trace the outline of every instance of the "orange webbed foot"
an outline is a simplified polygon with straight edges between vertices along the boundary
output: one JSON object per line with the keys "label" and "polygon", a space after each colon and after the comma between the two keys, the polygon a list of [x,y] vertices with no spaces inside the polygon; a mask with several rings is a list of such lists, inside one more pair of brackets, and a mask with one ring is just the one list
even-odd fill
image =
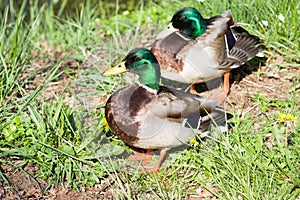
{"label": "orange webbed foot", "polygon": [[146,153],[141,152],[136,149],[132,148],[134,155],[130,155],[128,158],[128,161],[142,161],[142,165],[145,165],[149,163],[152,159],[153,154],[154,154],[153,150],[148,149],[147,151],[146,149]]}
{"label": "orange webbed foot", "polygon": [[152,160],[153,153],[154,154],[153,150],[149,149],[146,152],[146,153],[139,152],[133,149],[134,153],[134,155],[129,156],[128,160],[131,161],[142,161],[142,166],[144,169],[145,170],[140,172],[143,173],[145,172],[150,173],[154,173],[154,174],[158,173],[159,170],[165,156],[167,152],[167,149],[165,149],[161,150],[159,159],[155,166],[146,165]]}

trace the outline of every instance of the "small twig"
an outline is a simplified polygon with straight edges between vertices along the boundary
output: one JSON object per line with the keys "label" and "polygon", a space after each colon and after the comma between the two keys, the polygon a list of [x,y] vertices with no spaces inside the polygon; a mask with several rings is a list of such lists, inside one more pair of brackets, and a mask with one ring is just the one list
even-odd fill
{"label": "small twig", "polygon": [[246,80],[247,79],[243,80],[247,83],[245,84],[251,85],[257,87],[264,88],[273,92],[276,92],[276,90],[270,87],[264,85],[260,85],[252,81]]}

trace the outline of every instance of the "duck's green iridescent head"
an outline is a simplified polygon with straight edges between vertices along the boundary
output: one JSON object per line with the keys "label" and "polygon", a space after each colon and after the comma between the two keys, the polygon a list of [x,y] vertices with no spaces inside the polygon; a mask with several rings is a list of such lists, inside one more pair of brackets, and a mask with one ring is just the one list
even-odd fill
{"label": "duck's green iridescent head", "polygon": [[175,13],[171,21],[172,24],[174,28],[178,29],[181,33],[185,34],[185,35],[194,39],[201,35],[205,32],[206,28],[206,24],[201,14],[196,9],[191,7],[187,7],[180,10]]}
{"label": "duck's green iridescent head", "polygon": [[159,87],[160,75],[160,67],[157,60],[151,51],[147,49],[143,48],[137,48],[132,50],[131,50],[123,60],[122,62],[118,64],[114,67],[105,71],[103,75],[108,76],[122,73],[127,71],[139,75],[141,84],[145,85],[153,89],[158,89]]}

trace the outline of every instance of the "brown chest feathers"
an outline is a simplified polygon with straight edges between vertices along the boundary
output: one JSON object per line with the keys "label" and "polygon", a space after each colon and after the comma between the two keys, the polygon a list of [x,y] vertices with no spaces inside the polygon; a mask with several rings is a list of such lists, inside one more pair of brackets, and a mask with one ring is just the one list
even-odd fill
{"label": "brown chest feathers", "polygon": [[113,94],[108,100],[106,104],[105,111],[105,116],[107,120],[109,126],[112,132],[120,139],[129,145],[133,145],[138,139],[139,128],[140,122],[135,119],[140,109],[142,109],[147,104],[154,98],[155,98],[155,94],[150,92],[143,87],[136,83],[121,89]]}
{"label": "brown chest feathers", "polygon": [[151,50],[157,59],[160,65],[161,69],[165,70],[166,69],[174,70],[176,72],[180,72],[183,70],[184,62],[185,57],[181,56],[178,56],[182,53],[180,51],[187,45],[189,41],[182,38],[182,37],[175,33],[173,33],[165,38],[165,39],[157,41],[153,44]]}

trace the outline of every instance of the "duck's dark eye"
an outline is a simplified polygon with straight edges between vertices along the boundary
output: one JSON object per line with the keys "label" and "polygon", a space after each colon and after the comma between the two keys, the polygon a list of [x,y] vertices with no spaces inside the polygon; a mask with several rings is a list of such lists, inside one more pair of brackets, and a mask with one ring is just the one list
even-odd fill
{"label": "duck's dark eye", "polygon": [[136,56],[132,59],[136,62],[137,62],[141,60],[141,58],[137,56]]}
{"label": "duck's dark eye", "polygon": [[185,20],[187,18],[184,16],[180,16],[179,19],[181,21]]}

